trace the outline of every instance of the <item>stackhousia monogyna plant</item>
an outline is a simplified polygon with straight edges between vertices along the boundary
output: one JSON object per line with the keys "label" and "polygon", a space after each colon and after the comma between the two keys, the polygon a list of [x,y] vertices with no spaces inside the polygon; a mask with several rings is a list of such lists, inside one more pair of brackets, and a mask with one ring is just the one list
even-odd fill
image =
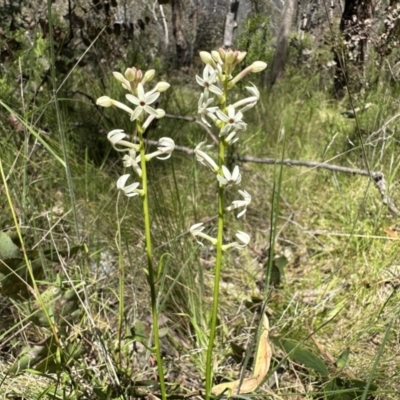
{"label": "stackhousia monogyna plant", "polygon": [[[194,224],[189,231],[201,245],[201,238],[210,241],[216,248],[216,259],[213,304],[206,361],[206,399],[210,398],[212,383],[212,353],[216,330],[219,294],[219,286],[223,252],[229,249],[244,249],[250,241],[250,235],[239,230],[236,235],[237,240],[230,243],[224,243],[223,233],[225,212],[239,209],[238,218],[244,215],[251,200],[251,195],[245,190],[238,190],[241,199],[235,200],[229,205],[225,205],[225,191],[235,185],[239,185],[241,181],[241,174],[237,164],[231,172],[225,165],[225,157],[229,146],[238,141],[241,133],[248,126],[243,120],[244,112],[255,106],[260,95],[256,85],[246,86],[249,96],[230,104],[229,99],[229,91],[248,74],[263,71],[267,64],[258,60],[234,76],[235,67],[247,56],[245,52],[220,49],[209,53],[200,51],[200,56],[205,65],[202,77],[196,76],[197,83],[204,88],[198,103],[198,111],[203,122],[210,128],[212,122],[219,131],[218,138],[219,147],[217,162],[205,152],[205,142],[198,143],[194,151],[199,162],[210,167],[218,185],[218,213],[217,238],[212,237],[204,232],[205,228],[202,223]],[[147,177],[147,163],[154,158],[162,160],[168,159],[176,146],[172,138],[164,137],[159,140],[157,151],[146,154],[143,134],[153,120],[165,117],[165,110],[155,109],[153,105],[159,97],[160,93],[168,89],[170,85],[165,82],[159,82],[150,90],[146,92],[145,87],[154,78],[155,70],[150,70],[145,73],[135,68],[128,68],[124,75],[114,71],[114,76],[128,92],[126,99],[136,107],[132,108],[107,96],[102,96],[97,100],[97,104],[104,107],[115,106],[127,112],[136,126],[138,142],[133,142],[123,130],[117,129],[110,131],[107,137],[115,150],[126,153],[122,158],[124,167],[132,169],[135,175],[139,178],[139,182],[128,183],[131,173],[123,174],[118,180],[116,186],[127,197],[141,196],[143,201],[143,212],[145,228],[146,248],[148,267],[146,272],[151,294],[154,341],[162,398],[166,400],[166,394],[159,337],[156,284],[154,275],[149,208],[149,195]]]}
{"label": "stackhousia monogyna plant", "polygon": [[241,175],[238,164],[230,171],[224,164],[228,147],[239,140],[241,132],[247,129],[247,125],[243,120],[243,113],[255,106],[259,99],[260,93],[255,85],[245,87],[250,96],[232,103],[229,100],[229,91],[242,79],[250,73],[256,73],[265,69],[267,65],[261,61],[256,61],[236,75],[233,75],[235,68],[246,57],[246,52],[220,49],[209,53],[204,51],[200,52],[200,56],[205,65],[202,77],[196,76],[197,83],[204,88],[198,103],[198,112],[201,116],[202,121],[210,128],[212,122],[219,130],[218,139],[219,148],[217,162],[203,150],[204,142],[199,143],[195,149],[197,160],[211,169],[218,185],[218,213],[217,236],[212,237],[204,232],[205,228],[202,223],[194,224],[190,229],[191,234],[197,239],[198,243],[202,245],[201,239],[205,239],[211,242],[216,248],[216,259],[214,285],[213,304],[206,361],[206,400],[210,398],[212,385],[212,351],[215,338],[219,296],[219,285],[221,272],[223,252],[231,248],[242,249],[246,247],[250,241],[250,236],[241,230],[236,233],[236,241],[229,243],[224,243],[223,237],[225,213],[239,208],[238,218],[244,215],[251,200],[251,195],[245,190],[238,190],[241,199],[235,200],[229,205],[225,206],[225,193],[228,189],[241,183]]}

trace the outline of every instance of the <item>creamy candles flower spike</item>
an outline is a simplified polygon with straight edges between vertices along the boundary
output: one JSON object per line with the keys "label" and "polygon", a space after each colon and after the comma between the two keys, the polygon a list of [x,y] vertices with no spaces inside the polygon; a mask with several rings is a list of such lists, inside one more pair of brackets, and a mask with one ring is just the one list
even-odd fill
{"label": "creamy candles flower spike", "polygon": [[[149,199],[151,195],[149,188],[147,163],[154,158],[165,160],[169,158],[175,147],[175,143],[171,138],[165,137],[159,139],[156,151],[146,154],[146,141],[144,137],[146,130],[155,119],[159,119],[165,116],[165,111],[156,107],[156,103],[161,93],[167,90],[170,86],[168,82],[158,82],[150,91],[144,88],[154,77],[156,71],[150,70],[144,73],[140,70],[133,67],[127,69],[124,75],[118,72],[112,73],[115,77],[129,93],[125,95],[126,99],[136,107],[131,108],[126,105],[107,96],[102,96],[96,100],[96,104],[103,107],[110,107],[114,106],[127,112],[130,116],[130,120],[134,123],[132,129],[136,136],[135,144],[129,141],[129,136],[121,129],[115,129],[108,133],[107,137],[114,149],[120,152],[125,152],[122,160],[124,168],[132,168],[141,181],[128,184],[131,174],[127,173],[119,177],[116,184],[117,189],[128,197],[141,196],[142,204],[145,242],[144,247],[147,258],[147,266],[145,270],[147,281],[150,287],[150,292],[152,323],[152,336],[157,363],[158,379],[162,400],[167,400],[167,390],[164,378],[165,374],[161,351],[158,306],[158,298],[162,294],[156,283],[155,262],[152,247],[152,233],[150,204]],[[120,310],[124,310],[123,303],[124,275],[121,268],[120,281]],[[119,336],[125,328],[121,317],[118,326]],[[210,71],[207,78],[214,73]]]}
{"label": "creamy candles flower spike", "polygon": [[[225,213],[240,208],[237,218],[243,217],[251,201],[251,195],[246,190],[239,190],[242,199],[233,201],[229,206],[225,206],[225,193],[231,186],[241,184],[242,176],[237,164],[232,171],[224,164],[228,147],[239,140],[241,132],[247,130],[247,125],[243,118],[243,113],[256,105],[260,97],[260,93],[255,85],[247,86],[248,96],[233,103],[229,103],[229,91],[241,80],[249,74],[259,72],[266,68],[267,64],[261,61],[256,61],[235,75],[234,71],[237,66],[246,57],[246,52],[236,51],[221,48],[217,51],[200,52],[200,57],[205,65],[202,76],[196,76],[196,80],[202,89],[198,105],[198,113],[203,123],[210,128],[214,125],[218,130],[218,157],[216,161],[204,151],[204,142],[199,143],[194,150],[197,160],[204,165],[210,167],[214,173],[218,186],[217,192],[218,198],[218,212],[217,237],[213,238],[205,233],[203,223],[195,224],[189,229],[191,234],[199,244],[203,245],[200,239],[209,240],[216,248],[213,306],[212,310],[206,361],[205,400],[211,400],[212,394],[213,370],[215,366],[213,360],[213,343],[216,336],[220,280],[223,261],[223,252],[230,249],[243,249],[250,243],[250,236],[241,230],[236,233],[236,241],[224,245],[225,225]],[[212,92],[214,97],[209,97]]]}
{"label": "creamy candles flower spike", "polygon": [[139,119],[141,121],[144,113],[154,116],[154,118],[162,118],[165,114],[164,110],[160,109],[154,109],[151,105],[156,102],[160,95],[160,93],[165,91],[171,86],[166,82],[158,82],[154,88],[148,92],[145,92],[144,88],[144,84],[152,79],[154,75],[154,70],[147,71],[143,78],[140,70],[135,70],[136,75],[140,78],[135,78],[131,81],[126,77],[131,75],[126,72],[125,77],[121,74],[117,72],[114,72],[114,76],[121,82],[124,88],[132,93],[126,95],[127,100],[134,104],[136,106],[135,110],[118,101],[114,100],[107,96],[102,96],[96,100],[96,104],[105,107],[115,106],[129,113],[132,121]]}
{"label": "creamy candles flower spike", "polygon": [[[114,106],[127,112],[130,116],[131,121],[136,121],[138,130],[142,134],[150,125],[154,119],[159,119],[165,116],[165,111],[162,109],[155,109],[152,105],[158,100],[160,93],[165,91],[170,87],[169,83],[163,81],[159,82],[149,91],[145,92],[144,85],[149,82],[154,78],[155,70],[150,70],[144,73],[140,70],[133,67],[127,69],[124,75],[118,72],[113,73],[114,77],[122,84],[123,88],[130,92],[125,98],[137,108],[133,109],[118,101],[114,100],[107,96],[102,96],[96,100],[96,104],[105,107],[110,107]],[[129,136],[121,129],[114,129],[108,133],[107,137],[114,149],[120,152],[128,152],[122,159],[125,168],[132,168],[137,175],[142,179],[141,156],[139,153],[144,149],[143,144],[133,143],[129,141]],[[161,160],[169,159],[175,147],[174,141],[170,138],[163,137],[159,140],[157,151],[143,156],[146,162],[155,157]],[[135,196],[139,194],[143,194],[143,190],[138,189],[139,183],[134,183],[130,185],[126,185],[129,175],[128,173],[120,177],[117,182],[117,189],[122,191],[126,196],[131,197]],[[148,113],[148,116],[143,123],[143,116]]]}
{"label": "creamy candles flower spike", "polygon": [[[246,57],[246,52],[236,51],[221,48],[217,51],[200,52],[200,56],[205,65],[202,76],[196,76],[196,81],[203,89],[198,102],[198,112],[203,123],[210,127],[212,122],[219,130],[220,152],[221,156],[221,146],[229,146],[238,141],[241,132],[247,129],[247,125],[243,118],[243,113],[256,105],[260,97],[260,93],[257,87],[253,84],[246,86],[248,96],[231,104],[227,103],[227,89],[232,89],[235,84],[249,74],[260,72],[266,68],[267,64],[261,61],[256,61],[233,77],[234,68]],[[220,187],[225,188],[240,184],[242,177],[238,166],[233,167],[232,172],[224,165],[220,158],[218,163],[204,151],[204,142],[200,142],[194,150],[197,160],[201,163],[211,168],[214,172]],[[245,214],[248,206],[251,202],[251,195],[246,191],[241,189],[239,193],[243,199],[233,201],[231,205],[225,208],[225,212],[241,208],[243,209],[236,216],[239,218]],[[242,242],[228,247],[240,248],[246,245],[247,235],[244,241],[244,233],[240,233],[238,238]],[[215,98],[209,96],[210,92],[214,94]]]}

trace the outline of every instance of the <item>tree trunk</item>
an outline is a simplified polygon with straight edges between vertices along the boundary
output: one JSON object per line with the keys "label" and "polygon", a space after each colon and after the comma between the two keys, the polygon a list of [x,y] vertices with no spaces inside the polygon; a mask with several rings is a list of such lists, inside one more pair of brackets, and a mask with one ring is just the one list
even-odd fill
{"label": "tree trunk", "polygon": [[295,11],[296,0],[285,0],[284,6],[282,10],[282,17],[281,22],[280,29],[277,40],[276,49],[273,61],[272,68],[271,85],[275,84],[283,75],[288,53],[288,45],[292,22]]}
{"label": "tree trunk", "polygon": [[363,73],[367,57],[367,43],[372,23],[373,7],[372,0],[345,0],[345,4],[340,23],[340,31],[344,40],[343,44],[334,49],[334,59],[336,63],[336,73],[334,79],[334,85],[335,93],[338,98],[343,98],[345,94],[344,88],[348,85],[349,77],[349,66],[353,64],[360,73]]}
{"label": "tree trunk", "polygon": [[185,37],[183,33],[182,24],[182,7],[181,0],[171,0],[172,16],[173,34],[175,39],[176,45],[177,60],[179,66],[184,66],[189,63],[188,56],[188,48],[187,43]]}
{"label": "tree trunk", "polygon": [[233,43],[233,37],[234,31],[237,26],[236,18],[238,9],[239,7],[239,0],[230,0],[230,3],[229,10],[226,17],[224,33],[224,37],[223,44],[225,48],[231,48]]}

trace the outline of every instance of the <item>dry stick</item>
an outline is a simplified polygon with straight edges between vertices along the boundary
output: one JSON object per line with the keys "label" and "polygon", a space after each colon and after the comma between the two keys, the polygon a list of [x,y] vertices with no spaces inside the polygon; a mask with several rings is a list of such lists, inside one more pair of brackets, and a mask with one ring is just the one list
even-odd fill
{"label": "dry stick", "polygon": [[165,34],[165,47],[168,47],[169,43],[169,39],[168,28],[166,18],[164,13],[163,6],[161,5],[159,5],[161,17],[163,23]]}
{"label": "dry stick", "polygon": [[[371,179],[375,187],[379,192],[381,196],[383,204],[386,205],[391,212],[398,217],[400,217],[400,211],[396,206],[392,199],[386,194],[387,188],[387,183],[384,174],[381,172],[377,172],[340,166],[326,163],[317,162],[286,159],[260,158],[238,155],[234,157],[238,161],[265,164],[274,164],[290,166],[301,166],[311,168],[319,168],[333,171],[366,176]],[[212,138],[214,142],[219,143],[210,130],[205,124],[193,117],[186,117],[167,114],[165,117],[184,120],[190,122],[195,122],[202,126]],[[175,146],[175,149],[186,153],[189,155],[195,154],[192,149],[182,146]],[[159,142],[147,140],[147,143],[151,145],[157,145]]]}
{"label": "dry stick", "polygon": [[321,168],[337,172],[341,172],[360,175],[369,177],[379,192],[381,196],[383,204],[385,204],[392,213],[399,217],[400,217],[400,212],[390,197],[386,194],[387,184],[384,174],[381,172],[377,172],[334,165],[325,163],[304,161],[287,159],[280,160],[269,158],[259,158],[244,156],[236,156],[237,161],[268,164],[275,164],[291,166],[304,166],[310,168]]}

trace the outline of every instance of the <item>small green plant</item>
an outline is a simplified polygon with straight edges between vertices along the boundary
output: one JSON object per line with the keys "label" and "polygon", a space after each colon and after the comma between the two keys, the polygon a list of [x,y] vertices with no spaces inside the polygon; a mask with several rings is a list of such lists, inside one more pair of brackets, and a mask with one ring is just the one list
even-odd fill
{"label": "small green plant", "polygon": [[259,13],[247,19],[244,31],[238,36],[237,43],[238,47],[247,52],[246,59],[247,63],[252,63],[252,62],[260,59],[268,61],[272,60],[274,52],[273,39],[273,34],[270,27],[270,17]]}

